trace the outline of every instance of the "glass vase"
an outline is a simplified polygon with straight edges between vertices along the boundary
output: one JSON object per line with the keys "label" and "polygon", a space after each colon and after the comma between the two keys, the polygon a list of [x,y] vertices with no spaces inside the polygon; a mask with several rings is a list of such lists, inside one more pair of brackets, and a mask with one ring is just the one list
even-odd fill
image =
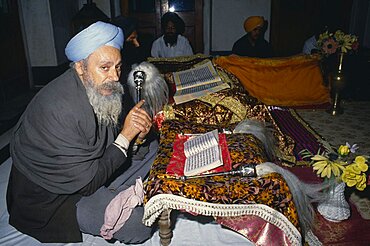
{"label": "glass vase", "polygon": [[350,216],[350,207],[347,201],[346,201],[344,192],[345,190],[345,183],[343,182],[338,183],[336,182],[332,185],[331,185],[328,191],[327,198],[326,200],[318,204],[317,208],[319,213],[326,219],[333,222],[339,222],[348,219]]}
{"label": "glass vase", "polygon": [[334,116],[338,115],[343,113],[343,108],[341,104],[341,96],[342,92],[346,85],[347,81],[346,77],[343,71],[343,64],[344,54],[342,51],[338,56],[338,62],[335,70],[330,74],[329,78],[329,82],[331,91],[331,95],[332,99],[331,106],[327,111],[329,113]]}

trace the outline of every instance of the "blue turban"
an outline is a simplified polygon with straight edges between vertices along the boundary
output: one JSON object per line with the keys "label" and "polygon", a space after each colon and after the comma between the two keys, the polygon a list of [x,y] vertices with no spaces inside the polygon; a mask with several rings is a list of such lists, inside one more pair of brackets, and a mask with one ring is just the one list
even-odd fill
{"label": "blue turban", "polygon": [[114,47],[118,49],[122,49],[124,40],[124,36],[121,28],[117,27],[114,25],[99,21],[98,21],[81,31],[72,38],[68,43],[65,49],[65,53],[67,57],[70,61],[76,62],[82,60],[86,58],[97,49],[102,46],[105,45]]}

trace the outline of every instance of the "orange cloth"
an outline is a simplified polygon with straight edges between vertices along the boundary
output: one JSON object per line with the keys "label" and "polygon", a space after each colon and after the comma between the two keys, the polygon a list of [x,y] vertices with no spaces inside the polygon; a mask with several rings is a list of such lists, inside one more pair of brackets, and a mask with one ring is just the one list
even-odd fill
{"label": "orange cloth", "polygon": [[268,105],[285,106],[299,106],[321,104],[326,103],[330,101],[330,96],[329,89],[324,86],[322,73],[319,64],[319,57],[315,56],[298,55],[290,57],[266,59],[234,56],[223,56],[215,58],[214,62],[234,74],[240,81],[244,88],[248,91],[250,95],[257,98],[264,103]]}

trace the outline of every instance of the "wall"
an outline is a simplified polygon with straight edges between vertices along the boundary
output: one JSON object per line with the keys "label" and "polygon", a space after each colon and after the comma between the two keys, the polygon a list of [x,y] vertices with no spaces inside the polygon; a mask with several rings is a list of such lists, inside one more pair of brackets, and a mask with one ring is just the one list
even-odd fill
{"label": "wall", "polygon": [[57,65],[56,51],[54,48],[54,39],[52,23],[50,20],[51,16],[48,0],[36,0],[32,1],[24,0],[20,0],[20,8],[22,8],[23,18],[24,27],[26,35],[26,40],[27,48],[29,55],[31,66]]}
{"label": "wall", "polygon": [[210,31],[211,25],[210,13],[211,9],[211,1],[213,0],[203,0],[203,34],[204,50],[204,54],[209,55],[210,53],[211,48],[210,45],[210,37],[211,29]]}
{"label": "wall", "polygon": [[57,66],[67,61],[64,54],[64,48],[70,36],[70,21],[75,13],[78,11],[76,2],[73,0],[66,0],[62,1],[54,0],[35,0],[31,1],[27,0],[19,0],[22,16],[22,21],[24,30],[27,35],[25,38],[29,58],[30,66],[34,67],[51,66]]}
{"label": "wall", "polygon": [[[27,48],[30,67],[46,67],[59,66],[67,61],[64,54],[64,48],[70,37],[70,24],[73,17],[87,0],[31,0],[18,0],[20,6],[24,25],[25,41]],[[271,11],[272,0],[204,0],[203,34],[205,54],[215,54],[230,53],[233,43],[244,34],[243,23],[246,17],[253,15],[263,15],[270,25],[264,37],[270,41]],[[365,10],[362,8],[363,0],[353,0],[359,5],[357,9],[358,14],[352,16],[356,19],[354,29],[361,29],[363,46],[369,47],[370,33],[370,6],[367,2]],[[111,16],[111,8],[110,4],[113,3],[116,17],[120,12],[120,0],[94,0],[97,5],[107,16]],[[359,14],[362,18],[356,18]]]}
{"label": "wall", "polygon": [[54,45],[57,61],[57,65],[63,64],[67,61],[64,50],[66,45],[71,37],[71,21],[74,15],[77,13],[78,9],[76,5],[74,0],[62,0],[64,1],[56,0],[49,0],[50,4],[51,19],[53,28],[54,40]]}
{"label": "wall", "polygon": [[[95,3],[97,7],[101,10],[109,17],[111,17],[111,15],[117,16],[120,15],[120,0],[94,0],[93,2]],[[78,0],[79,8],[80,10],[83,6],[83,4],[84,4],[88,1],[84,0]],[[114,12],[112,15],[111,10],[111,2],[113,5]]]}
{"label": "wall", "polygon": [[[30,83],[31,87],[41,87],[66,70],[69,62],[66,57],[64,51],[65,47],[72,35],[72,19],[87,1],[85,0],[31,0],[18,0],[20,11],[20,18],[22,25],[23,38],[27,54],[26,53],[29,70]],[[106,15],[110,16],[111,9],[110,6],[111,1],[119,7],[119,0],[99,0],[93,1]],[[118,7],[115,12],[119,11]]]}
{"label": "wall", "polygon": [[[65,46],[71,37],[71,22],[73,17],[86,2],[86,0],[62,0],[19,0],[22,15],[21,17],[25,33],[27,34],[25,38],[29,57],[30,66],[33,67],[58,66],[66,62],[67,62],[64,52]],[[98,0],[94,1],[101,10],[108,16],[110,16],[110,1],[104,0]],[[114,0],[115,6],[117,6],[115,12],[119,14],[119,0]]]}
{"label": "wall", "polygon": [[365,48],[370,49],[370,1],[354,0],[352,8],[350,25],[349,29],[350,33],[358,35],[359,37],[360,46]]}
{"label": "wall", "polygon": [[367,17],[365,23],[366,23],[364,35],[363,46],[370,49],[370,3],[367,10]]}
{"label": "wall", "polygon": [[[226,1],[222,0],[211,0],[209,17],[211,15],[210,28],[210,50],[212,52],[216,52],[231,51],[233,45],[235,41],[245,34],[243,23],[246,18],[253,15],[262,16],[270,23],[271,7],[271,0],[230,0]],[[269,40],[269,26],[265,35],[265,39]]]}
{"label": "wall", "polygon": [[[27,0],[19,0],[21,4],[25,33],[27,33],[26,42],[29,54],[30,62],[30,67],[38,67],[59,66],[67,61],[64,53],[64,49],[66,44],[70,38],[70,33],[71,21],[73,17],[83,6],[87,0],[35,0],[31,1]],[[250,15],[263,15],[269,22],[270,18],[270,0],[204,0],[204,53],[209,54],[213,52],[230,52],[233,44],[239,37],[245,34],[243,27],[243,23],[246,17]],[[95,0],[97,7],[103,11],[107,16],[111,17],[111,8],[110,3],[114,3],[114,16],[120,13],[120,0]],[[266,33],[266,39],[269,39],[269,28]]]}

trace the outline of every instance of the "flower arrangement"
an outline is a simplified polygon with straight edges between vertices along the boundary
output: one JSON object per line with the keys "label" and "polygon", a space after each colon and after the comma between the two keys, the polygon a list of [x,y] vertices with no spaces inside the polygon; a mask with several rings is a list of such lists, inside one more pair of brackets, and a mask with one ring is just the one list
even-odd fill
{"label": "flower arrangement", "polygon": [[319,151],[316,155],[312,155],[308,150],[302,151],[302,157],[305,158],[310,157],[312,161],[313,165],[312,166],[314,171],[316,171],[317,175],[323,178],[329,179],[335,178],[339,182],[343,182],[349,187],[355,187],[357,190],[362,191],[366,188],[367,184],[366,181],[367,177],[365,172],[368,170],[368,159],[366,156],[362,155],[355,156],[354,159],[352,156],[358,148],[356,144],[351,146],[348,142],[344,145],[342,145],[335,151],[330,151],[332,150],[325,146],[326,150],[321,153]]}
{"label": "flower arrangement", "polygon": [[347,53],[351,51],[355,51],[358,49],[359,45],[357,36],[349,34],[345,34],[342,30],[338,30],[334,33],[330,33],[327,31],[321,34],[320,35],[316,45],[318,49],[323,56],[328,56],[330,55],[338,52]]}

